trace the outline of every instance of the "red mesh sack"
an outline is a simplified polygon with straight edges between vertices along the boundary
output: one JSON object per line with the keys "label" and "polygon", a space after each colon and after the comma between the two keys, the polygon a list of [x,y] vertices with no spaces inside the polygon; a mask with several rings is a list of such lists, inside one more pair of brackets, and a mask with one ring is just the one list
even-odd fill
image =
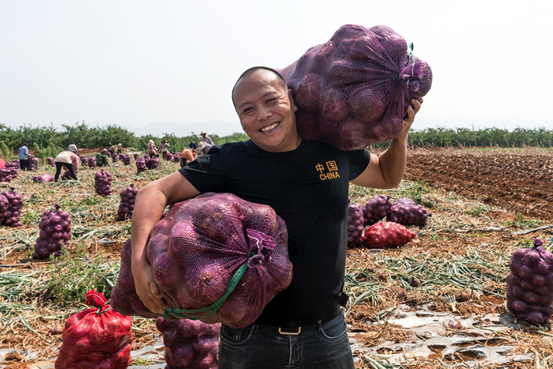
{"label": "red mesh sack", "polygon": [[214,369],[218,368],[217,352],[220,333],[220,323],[212,324],[208,324],[195,320],[184,319],[176,320],[171,320],[158,317],[156,320],[156,326],[162,335],[165,348],[165,360],[167,364],[166,369]]}
{"label": "red mesh sack", "polygon": [[362,237],[362,241],[368,248],[389,248],[402,246],[409,242],[416,237],[416,233],[412,232],[403,225],[389,221],[382,221],[370,226],[365,229],[364,237]]}
{"label": "red mesh sack", "polygon": [[[270,206],[252,203],[228,193],[207,193],[195,198],[173,205],[152,230],[148,247],[148,259],[152,267],[154,278],[166,303],[169,307],[165,317],[198,319],[206,323],[220,322],[236,329],[252,324],[257,319],[268,302],[279,292],[290,284],[292,277],[292,265],[288,257],[287,241],[288,235],[285,223]],[[122,252],[121,269],[117,284],[112,292],[112,303],[115,309],[125,315],[158,316],[146,310],[141,301],[136,301],[134,283],[130,269],[130,243],[126,243]]]}
{"label": "red mesh sack", "polygon": [[126,369],[131,362],[132,334],[132,319],[124,316],[112,310],[103,294],[91,290],[86,293],[86,304],[93,307],[73,315],[66,321],[59,355],[55,363],[55,369]]}
{"label": "red mesh sack", "polygon": [[518,318],[535,325],[543,325],[548,323],[553,313],[553,254],[550,252],[541,248],[543,241],[539,239],[533,239],[533,247],[520,249],[514,252],[511,257],[510,264],[510,272],[507,277],[507,308]]}
{"label": "red mesh sack", "polygon": [[388,26],[377,26],[369,28],[347,24],[338,29],[328,42],[310,48],[296,61],[284,69],[279,70],[293,92],[294,100],[298,108],[296,115],[299,134],[304,138],[326,142],[344,150],[360,149],[376,142],[385,142],[397,136],[401,132],[406,109],[411,99],[424,96],[430,89],[432,81],[432,73],[428,64],[412,55],[408,50],[407,42]]}

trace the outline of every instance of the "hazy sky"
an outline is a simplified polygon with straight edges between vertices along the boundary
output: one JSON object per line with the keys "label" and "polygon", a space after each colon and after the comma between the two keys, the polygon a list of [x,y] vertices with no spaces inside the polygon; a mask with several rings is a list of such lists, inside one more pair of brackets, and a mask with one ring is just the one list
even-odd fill
{"label": "hazy sky", "polygon": [[242,71],[253,65],[264,65],[281,68],[291,64],[310,47],[326,42],[340,26],[350,23],[364,26],[387,25],[415,45],[414,54],[427,62],[433,70],[433,86],[413,127],[478,125],[505,128],[524,127],[553,129],[552,104],[553,20],[553,1],[468,0],[460,1],[373,1],[369,0],[301,1],[154,1],[0,0],[0,123],[14,127],[28,122],[34,126],[48,124],[69,124],[82,120],[91,125],[118,124],[124,126],[142,126],[154,122],[175,122],[185,124],[220,120],[239,125],[230,98],[231,87]]}

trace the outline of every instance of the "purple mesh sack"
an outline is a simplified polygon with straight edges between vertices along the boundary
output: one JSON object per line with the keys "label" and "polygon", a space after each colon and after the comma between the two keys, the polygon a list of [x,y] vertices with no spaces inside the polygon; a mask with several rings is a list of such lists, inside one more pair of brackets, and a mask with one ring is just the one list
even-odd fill
{"label": "purple mesh sack", "polygon": [[[289,260],[287,247],[288,235],[285,223],[270,206],[251,203],[229,193],[207,193],[192,199],[175,204],[164,215],[151,232],[147,249],[148,259],[152,267],[154,278],[166,303],[170,307],[164,316],[174,319],[190,318],[197,319],[209,324],[219,322],[235,328],[247,327],[257,319],[268,302],[280,291],[288,287],[292,278],[292,265]],[[130,265],[130,241],[122,249],[122,262],[118,281],[112,292],[112,308],[125,315],[159,316],[148,311],[136,296]]]}
{"label": "purple mesh sack", "polygon": [[299,134],[304,138],[326,142],[344,150],[359,149],[376,142],[385,142],[397,136],[402,129],[406,109],[411,99],[424,96],[430,89],[432,81],[432,73],[428,64],[412,55],[408,50],[407,42],[388,26],[377,26],[369,28],[347,24],[338,29],[328,42],[308,49],[299,59],[287,67],[279,70],[292,90],[295,103],[298,107],[296,115]]}
{"label": "purple mesh sack", "polygon": [[162,335],[165,348],[165,353],[166,369],[196,368],[211,369],[217,369],[218,365],[217,354],[221,323],[211,324],[206,324],[198,321],[186,319],[175,320],[171,320],[158,317],[156,320],[156,326]]}
{"label": "purple mesh sack", "polygon": [[507,277],[507,308],[519,319],[535,325],[543,325],[548,323],[553,313],[553,254],[542,248],[543,241],[539,239],[533,239],[533,247],[518,249],[512,255],[510,261],[510,272]]}

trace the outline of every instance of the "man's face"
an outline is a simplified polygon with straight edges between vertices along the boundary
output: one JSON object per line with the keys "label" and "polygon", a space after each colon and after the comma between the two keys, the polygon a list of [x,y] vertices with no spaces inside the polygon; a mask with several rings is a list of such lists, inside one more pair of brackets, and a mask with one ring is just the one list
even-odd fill
{"label": "man's face", "polygon": [[297,148],[301,142],[296,126],[295,113],[297,109],[289,92],[285,90],[274,73],[260,68],[239,81],[234,90],[234,103],[243,129],[256,145],[269,152],[282,152],[291,151]]}

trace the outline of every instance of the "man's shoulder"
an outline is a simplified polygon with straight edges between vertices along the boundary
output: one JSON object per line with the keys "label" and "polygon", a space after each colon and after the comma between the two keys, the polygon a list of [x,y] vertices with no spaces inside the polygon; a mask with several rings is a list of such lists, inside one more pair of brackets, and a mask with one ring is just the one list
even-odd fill
{"label": "man's shoulder", "polygon": [[231,142],[225,143],[218,145],[213,145],[210,150],[210,153],[214,150],[218,151],[222,153],[235,152],[239,152],[243,150],[246,150],[251,147],[248,144],[249,141],[239,141],[237,142]]}

